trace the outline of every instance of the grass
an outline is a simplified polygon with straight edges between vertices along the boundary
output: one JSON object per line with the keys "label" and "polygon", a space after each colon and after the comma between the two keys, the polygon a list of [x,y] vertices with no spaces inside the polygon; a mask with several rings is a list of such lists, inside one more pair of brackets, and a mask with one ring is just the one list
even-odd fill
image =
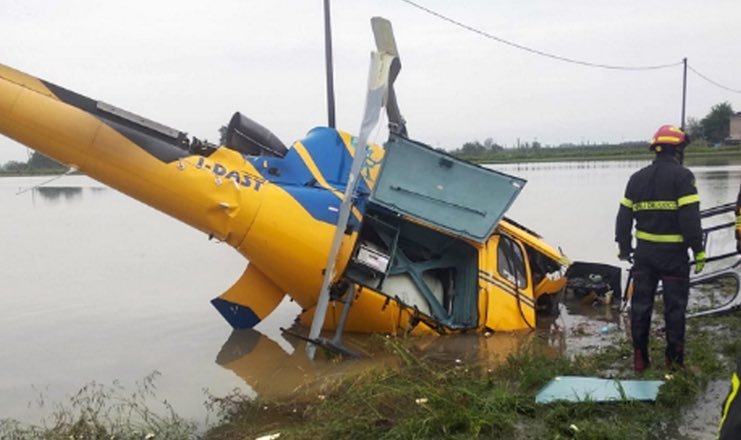
{"label": "grass", "polygon": [[[195,438],[196,424],[178,416],[166,401],[157,403],[152,402],[156,397],[155,379],[160,375],[155,371],[137,385],[135,391],[131,392],[117,382],[110,386],[94,382],[87,384],[65,402],[52,404],[54,408],[51,414],[38,425],[24,424],[12,419],[0,419],[0,439],[7,440],[140,440],[163,439],[186,439]],[[41,398],[39,405],[43,406],[47,403]]]}
{"label": "grass", "polygon": [[[536,339],[499,363],[432,360],[415,350],[411,340],[403,338],[378,338],[378,345],[399,359],[396,367],[368,369],[358,374],[325,380],[320,387],[284,400],[254,399],[238,391],[224,396],[208,396],[207,409],[217,415],[217,423],[205,432],[198,432],[195,423],[180,418],[166,402],[156,402],[154,382],[158,373],[148,376],[132,394],[117,383],[110,387],[91,382],[65,403],[55,405],[54,414],[38,425],[25,425],[13,420],[0,420],[0,439],[21,439],[63,440],[86,439],[158,439],[251,440],[265,435],[280,433],[280,439],[576,439],[653,439],[676,438],[683,411],[695,402],[711,379],[727,379],[732,361],[741,356],[741,343],[735,335],[741,334],[741,321],[737,316],[688,320],[687,368],[670,373],[659,367],[650,368],[642,378],[666,380],[656,402],[572,403],[535,404],[535,396],[541,387],[556,376],[569,375],[632,378],[630,342],[623,333],[615,333],[607,344],[590,353],[571,356],[555,354]],[[659,325],[655,325],[651,343],[651,353],[654,360],[663,360],[663,338]]]}
{"label": "grass", "polygon": [[[293,400],[280,402],[244,399],[234,396],[214,402],[219,408],[222,424],[206,433],[207,440],[250,439],[273,433],[281,433],[280,439],[466,439],[479,438],[548,439],[655,439],[674,438],[681,423],[680,413],[695,401],[710,380],[727,377],[731,359],[740,354],[741,346],[734,338],[719,338],[718,334],[738,334],[741,328],[737,317],[689,321],[686,369],[671,373],[654,404],[632,401],[609,403],[584,402],[537,405],[533,401],[538,390],[555,376],[564,375],[611,376],[631,379],[632,351],[629,340],[623,335],[616,336],[612,344],[590,354],[572,357],[547,355],[537,344],[524,348],[498,366],[476,365],[444,365],[424,359],[412,352],[404,340],[391,340],[387,347],[405,361],[399,369],[368,371],[361,375],[326,385],[324,394],[297,397]],[[652,358],[663,361],[663,343],[661,334],[655,334],[652,343]],[[652,368],[643,378],[665,380],[667,372],[660,368]]]}

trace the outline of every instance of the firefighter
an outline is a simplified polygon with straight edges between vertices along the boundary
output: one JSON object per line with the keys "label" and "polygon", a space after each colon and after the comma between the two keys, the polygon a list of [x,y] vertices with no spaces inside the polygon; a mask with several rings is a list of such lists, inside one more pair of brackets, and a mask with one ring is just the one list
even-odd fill
{"label": "firefighter", "polygon": [[731,378],[731,387],[722,409],[722,414],[720,426],[719,440],[734,440],[741,439],[741,397],[739,392],[741,373],[741,359],[739,359],[736,372],[734,372]]}
{"label": "firefighter", "polygon": [[[689,293],[689,265],[688,248],[692,250],[695,261],[695,273],[702,271],[705,263],[705,255],[699,210],[700,202],[692,172],[682,165],[685,147],[689,142],[688,136],[681,130],[670,125],[662,125],[650,141],[650,149],[656,153],[654,162],[630,176],[616,219],[616,240],[619,250],[619,259],[633,263],[632,271],[634,287],[631,302],[631,330],[634,352],[634,371],[640,373],[651,365],[648,350],[651,318],[658,281],[662,282],[666,336],[665,364],[667,368],[682,367],[684,361],[685,315]],[[634,220],[636,248],[632,246],[632,231]]]}

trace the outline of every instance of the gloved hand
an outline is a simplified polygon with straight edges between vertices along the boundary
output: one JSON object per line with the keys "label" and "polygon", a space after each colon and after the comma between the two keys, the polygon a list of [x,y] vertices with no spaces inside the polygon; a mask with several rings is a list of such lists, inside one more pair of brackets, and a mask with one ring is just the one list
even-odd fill
{"label": "gloved hand", "polygon": [[632,264],[633,264],[633,249],[629,247],[627,248],[619,249],[618,255],[618,259],[622,261],[626,261]]}
{"label": "gloved hand", "polygon": [[695,256],[695,274],[699,274],[704,269],[706,256],[705,255],[705,251],[699,251]]}

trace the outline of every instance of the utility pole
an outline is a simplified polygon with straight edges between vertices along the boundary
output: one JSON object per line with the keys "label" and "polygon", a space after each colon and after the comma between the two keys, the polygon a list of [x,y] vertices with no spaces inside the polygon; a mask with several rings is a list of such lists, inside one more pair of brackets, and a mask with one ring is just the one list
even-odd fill
{"label": "utility pole", "polygon": [[683,60],[683,86],[682,99],[681,122],[681,128],[683,132],[685,129],[685,117],[686,101],[687,79],[687,59],[686,56]]}
{"label": "utility pole", "polygon": [[330,6],[330,0],[324,0],[324,16],[325,50],[326,78],[327,99],[328,117],[328,127],[335,128],[335,106],[333,80],[332,44],[331,31]]}

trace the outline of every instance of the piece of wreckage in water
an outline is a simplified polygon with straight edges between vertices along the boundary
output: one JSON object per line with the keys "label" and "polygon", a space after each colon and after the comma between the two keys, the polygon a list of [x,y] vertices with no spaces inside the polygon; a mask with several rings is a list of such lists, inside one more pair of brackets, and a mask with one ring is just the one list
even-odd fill
{"label": "piece of wreckage in water", "polygon": [[[727,215],[735,212],[735,202],[700,210],[703,230],[703,244],[707,254],[704,271],[699,274],[690,271],[690,286],[692,290],[687,311],[687,318],[706,316],[718,316],[741,311],[741,255],[735,249],[735,240],[733,236],[735,229],[735,222]],[[596,264],[575,262],[567,271],[567,292],[572,284],[580,284],[579,277],[571,278],[582,273],[587,274],[587,278],[601,281],[606,276],[606,286],[619,286],[620,278],[615,278],[615,272],[610,270],[608,265],[603,271]],[[622,310],[628,306],[633,291],[633,277],[629,268],[628,275],[622,295]],[[662,288],[660,283],[655,294],[660,295]],[[696,261],[691,261],[689,265],[695,265]],[[594,269],[594,275],[589,269]]]}
{"label": "piece of wreckage in water", "polygon": [[567,270],[566,275],[567,281],[564,294],[576,299],[583,304],[595,305],[614,305],[619,304],[623,294],[622,289],[622,268],[600,263],[581,262],[577,261],[571,264]]}
{"label": "piece of wreckage in water", "polygon": [[690,285],[693,290],[687,316],[689,318],[705,316],[718,316],[741,311],[741,255],[735,249],[735,240],[733,235],[736,227],[733,217],[735,212],[735,202],[721,205],[705,209],[700,211],[703,227],[703,241],[707,256],[705,270],[699,274],[690,273]]}
{"label": "piece of wreckage in water", "polygon": [[[741,310],[741,256],[735,249],[735,240],[733,236],[735,223],[731,217],[735,211],[735,202],[700,210],[703,228],[703,243],[707,253],[705,270],[701,274],[690,273],[690,285],[693,289],[687,314],[688,318],[729,314]],[[567,282],[564,292],[566,296],[571,296],[584,304],[616,306],[622,302],[622,309],[626,308],[632,295],[633,281],[629,268],[624,290],[621,290],[622,280],[621,268],[605,264],[576,261],[571,264],[566,273]],[[661,285],[658,286],[657,295],[661,295]]]}
{"label": "piece of wreckage in water", "polygon": [[[308,324],[313,318],[353,156],[359,141],[350,134],[330,128],[315,128],[289,149],[269,131],[238,113],[232,118],[223,147],[188,138],[187,134],[0,64],[0,132],[13,139],[165,213],[229,245],[249,260],[249,265],[237,282],[212,303],[234,328],[251,328],[270,314],[286,294],[304,309],[299,319]],[[526,181],[463,161],[407,138],[395,102],[386,108],[395,131],[384,147],[369,144],[357,192],[353,195],[349,224],[342,234],[335,270],[330,273],[335,304],[321,323],[324,330],[338,327],[344,286],[354,284],[350,297],[353,301],[343,327],[354,332],[420,333],[524,329],[534,327],[539,301],[560,291],[566,282],[562,272],[568,263],[565,257],[530,230],[502,217]],[[394,94],[389,84],[389,104]]]}

